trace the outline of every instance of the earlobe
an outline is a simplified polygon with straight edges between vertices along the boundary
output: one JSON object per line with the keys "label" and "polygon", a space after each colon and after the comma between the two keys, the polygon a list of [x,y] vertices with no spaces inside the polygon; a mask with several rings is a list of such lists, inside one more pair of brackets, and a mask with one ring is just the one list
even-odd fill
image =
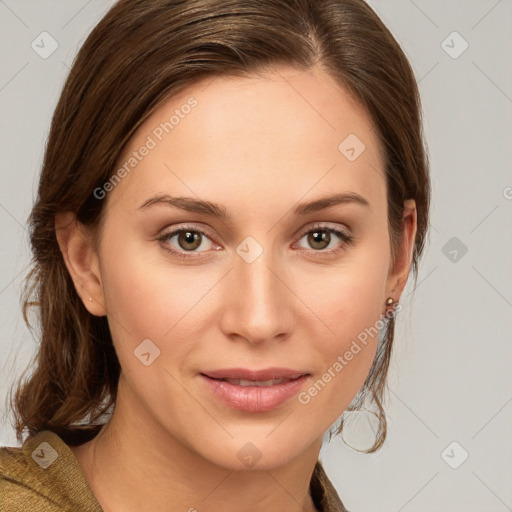
{"label": "earlobe", "polygon": [[107,313],[104,304],[104,297],[96,250],[93,246],[91,237],[79,223],[73,211],[55,215],[55,228],[57,240],[66,266],[75,286],[77,292],[88,311],[95,316],[103,316]]}
{"label": "earlobe", "polygon": [[388,276],[388,287],[387,296],[392,296],[398,301],[407,282],[410,271],[416,236],[417,228],[417,218],[416,205],[414,199],[409,199],[404,202],[403,220],[402,227],[401,242],[397,252],[396,258]]}

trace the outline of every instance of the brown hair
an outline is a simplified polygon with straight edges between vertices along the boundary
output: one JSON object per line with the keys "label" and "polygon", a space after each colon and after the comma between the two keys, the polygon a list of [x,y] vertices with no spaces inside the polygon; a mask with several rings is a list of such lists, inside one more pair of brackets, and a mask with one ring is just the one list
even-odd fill
{"label": "brown hair", "polygon": [[[423,144],[420,98],[414,76],[406,56],[387,28],[364,0],[120,0],[111,8],[86,39],[73,64],[53,116],[36,201],[29,219],[34,266],[25,280],[23,315],[30,328],[27,312],[34,305],[39,315],[41,341],[30,377],[22,375],[11,400],[18,440],[46,429],[54,431],[69,444],[80,444],[96,436],[109,410],[115,403],[120,367],[113,345],[106,317],[95,317],[86,310],[74,287],[57,242],[54,223],[57,212],[74,211],[79,222],[97,232],[104,203],[92,193],[113,175],[119,154],[141,123],[170,96],[205,77],[221,75],[242,76],[282,64],[305,70],[319,64],[356,97],[372,119],[384,149],[387,180],[389,234],[393,259],[400,241],[404,200],[411,198],[417,202],[417,230],[412,265],[416,285],[418,261],[424,247],[427,231],[430,194],[428,159]],[[386,421],[382,402],[394,335],[395,317],[388,322],[367,379],[348,410],[357,409],[368,395],[376,403],[379,420],[377,439],[368,454],[380,448],[386,436]]]}

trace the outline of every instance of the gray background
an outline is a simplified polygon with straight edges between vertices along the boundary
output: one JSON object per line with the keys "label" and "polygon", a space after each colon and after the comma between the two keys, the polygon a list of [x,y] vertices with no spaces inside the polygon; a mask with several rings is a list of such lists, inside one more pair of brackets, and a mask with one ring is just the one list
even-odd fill
{"label": "gray background", "polygon": [[[350,449],[339,437],[325,443],[320,454],[327,472],[349,510],[373,512],[426,511],[512,512],[512,335],[512,170],[512,0],[370,0],[371,4],[396,37],[410,60],[420,85],[431,164],[433,195],[430,242],[421,266],[416,293],[410,283],[401,299],[405,309],[400,313],[390,374],[387,410],[389,425],[387,442],[380,451],[369,456]],[[0,37],[2,59],[0,69],[0,154],[1,176],[0,199],[0,355],[0,445],[17,445],[4,408],[7,389],[28,363],[36,348],[36,341],[24,325],[19,306],[21,285],[30,262],[25,223],[34,198],[50,120],[66,74],[81,43],[113,2],[109,1],[0,0]],[[353,413],[344,438],[347,443],[362,450],[372,444],[372,424],[365,413]],[[55,52],[44,60],[30,46],[44,30],[59,43]]]}

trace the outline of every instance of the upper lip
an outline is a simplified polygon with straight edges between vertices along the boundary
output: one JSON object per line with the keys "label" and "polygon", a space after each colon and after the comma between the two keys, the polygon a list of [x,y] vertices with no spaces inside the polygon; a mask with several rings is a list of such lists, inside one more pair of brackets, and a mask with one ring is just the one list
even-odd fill
{"label": "upper lip", "polygon": [[214,379],[240,379],[252,381],[264,381],[283,378],[294,379],[307,374],[307,372],[287,368],[275,367],[266,368],[258,370],[254,370],[242,368],[229,368],[202,372],[202,374]]}

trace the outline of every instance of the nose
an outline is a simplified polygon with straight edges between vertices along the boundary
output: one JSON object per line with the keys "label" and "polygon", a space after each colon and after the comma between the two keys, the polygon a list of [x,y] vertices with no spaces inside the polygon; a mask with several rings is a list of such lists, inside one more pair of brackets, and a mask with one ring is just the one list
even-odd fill
{"label": "nose", "polygon": [[294,319],[293,308],[299,302],[290,287],[291,275],[272,255],[270,250],[265,250],[254,260],[237,254],[234,260],[234,267],[224,281],[223,297],[225,298],[221,307],[221,328],[225,335],[233,339],[240,339],[255,345],[286,339],[292,331]]}

